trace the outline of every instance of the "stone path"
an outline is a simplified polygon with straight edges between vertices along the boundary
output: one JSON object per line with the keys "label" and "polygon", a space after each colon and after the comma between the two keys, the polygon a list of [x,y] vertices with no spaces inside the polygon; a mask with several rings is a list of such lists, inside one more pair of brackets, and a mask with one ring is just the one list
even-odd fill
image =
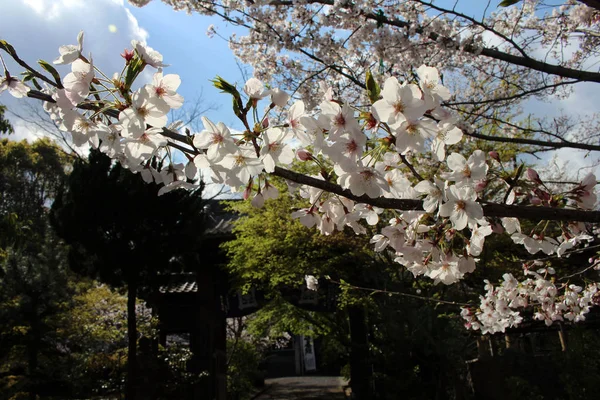
{"label": "stone path", "polygon": [[303,377],[291,377],[268,379],[265,381],[267,388],[262,394],[255,398],[257,400],[345,400],[343,389],[347,382],[341,377],[305,376]]}

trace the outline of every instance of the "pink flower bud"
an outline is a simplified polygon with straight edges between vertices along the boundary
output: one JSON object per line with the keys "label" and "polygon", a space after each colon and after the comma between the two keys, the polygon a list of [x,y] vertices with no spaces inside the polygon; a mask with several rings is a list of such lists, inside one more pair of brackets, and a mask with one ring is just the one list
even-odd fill
{"label": "pink flower bud", "polygon": [[265,117],[262,122],[262,128],[265,129],[269,127],[269,121],[268,117]]}
{"label": "pink flower bud", "polygon": [[308,161],[313,159],[313,158],[312,154],[308,151],[304,149],[298,149],[296,153],[297,158],[302,161]]}
{"label": "pink flower bud", "polygon": [[538,188],[537,188],[533,190],[534,195],[539,198],[542,202],[548,202],[551,200],[551,196],[550,193],[547,192]]}
{"label": "pink flower bud", "polygon": [[131,60],[134,56],[134,54],[133,50],[125,49],[123,53],[121,55],[122,58],[124,58],[127,65],[129,64]]}
{"label": "pink flower bud", "polygon": [[487,180],[480,180],[482,181],[478,181],[475,186],[475,191],[478,192],[479,192],[483,191],[486,187],[488,183]]}
{"label": "pink flower bud", "polygon": [[490,151],[488,154],[491,158],[499,162],[500,162],[500,158],[498,152],[496,151]]}
{"label": "pink flower bud", "polygon": [[252,185],[248,185],[245,189],[243,193],[243,199],[246,200],[249,198],[252,192]]}
{"label": "pink flower bud", "polygon": [[534,169],[530,168],[528,168],[526,172],[527,178],[531,181],[540,184],[542,183],[541,179],[540,179],[538,174]]}
{"label": "pink flower bud", "polygon": [[533,196],[532,198],[531,196],[530,203],[534,205],[538,205],[542,204],[542,202],[540,198]]}

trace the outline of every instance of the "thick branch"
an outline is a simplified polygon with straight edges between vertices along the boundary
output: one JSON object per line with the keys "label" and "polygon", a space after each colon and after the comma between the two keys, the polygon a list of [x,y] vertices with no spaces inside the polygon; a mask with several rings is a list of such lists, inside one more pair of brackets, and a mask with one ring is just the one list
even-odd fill
{"label": "thick branch", "polygon": [[498,142],[513,143],[525,144],[548,147],[556,149],[565,148],[572,148],[590,151],[600,151],[600,146],[588,144],[571,142],[567,141],[561,142],[546,141],[522,138],[513,138],[497,136],[492,136],[475,133],[469,133],[462,131],[468,136],[479,139]]}
{"label": "thick branch", "polygon": [[[537,220],[573,221],[590,222],[600,222],[600,212],[570,209],[513,205],[509,205],[490,203],[484,203],[482,206],[484,211],[484,215],[488,217],[514,217],[522,219]],[[371,198],[365,195],[359,196],[353,195],[350,190],[341,188],[339,185],[326,181],[311,177],[279,167],[275,167],[274,175],[290,180],[294,182],[307,185],[342,196],[357,202],[363,203],[382,208],[406,211],[411,210],[422,210],[422,200],[383,198],[385,197]]]}
{"label": "thick branch", "polygon": [[63,88],[62,83],[59,81],[55,82],[40,73],[30,66],[23,60],[18,56],[16,52],[12,51],[10,52],[5,49],[10,56],[21,66],[31,73],[35,77],[45,82],[54,87],[61,89]]}
{"label": "thick branch", "polygon": [[580,2],[588,6],[597,10],[600,10],[600,0],[577,0]]}
{"label": "thick branch", "polygon": [[[575,221],[588,222],[600,222],[600,212],[569,209],[512,205],[486,203],[482,204],[485,217],[513,217],[525,219],[536,220]],[[359,196],[353,195],[348,189],[344,189],[336,184],[308,176],[276,166],[273,174],[297,183],[307,185],[348,198],[354,201],[388,209],[394,209],[406,211],[411,210],[423,210],[422,200],[404,199],[394,199],[381,197],[371,198],[365,195]],[[163,135],[178,142],[189,145],[189,138],[185,135],[163,128]],[[28,94],[29,97],[51,102],[55,102],[49,95],[36,91],[31,90]],[[191,148],[189,149],[175,143],[168,143],[183,152],[194,155],[198,154],[197,150]],[[107,110],[106,113],[113,117],[118,117],[118,110]],[[90,109],[95,109],[94,104],[81,104],[79,108]],[[512,141],[516,139],[490,137],[490,140],[499,139],[511,139],[505,141]]]}

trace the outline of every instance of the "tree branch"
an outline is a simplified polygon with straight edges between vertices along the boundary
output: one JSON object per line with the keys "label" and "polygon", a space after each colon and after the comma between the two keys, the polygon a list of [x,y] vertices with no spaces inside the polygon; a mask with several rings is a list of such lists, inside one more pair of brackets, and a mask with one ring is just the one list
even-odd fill
{"label": "tree branch", "polygon": [[600,0],[577,0],[580,2],[590,7],[600,11]]}
{"label": "tree branch", "polygon": [[588,144],[571,142],[567,141],[561,142],[544,141],[540,140],[520,138],[514,138],[484,135],[477,133],[468,133],[463,131],[465,135],[479,139],[498,142],[527,144],[532,145],[548,147],[556,149],[565,148],[572,148],[590,151],[600,151],[600,146]]}
{"label": "tree branch", "polygon": [[[481,203],[486,217],[513,217],[532,220],[578,221],[585,222],[600,222],[600,212],[596,211],[528,206],[499,204],[491,203]],[[423,210],[422,204],[422,200],[383,198],[385,197],[371,198],[365,195],[359,196],[353,195],[350,190],[341,188],[339,185],[302,174],[279,167],[275,167],[274,175],[290,180],[294,182],[307,185],[342,196],[357,202],[388,209],[394,209],[406,211],[411,210]]]}
{"label": "tree branch", "polygon": [[[471,45],[465,45],[461,50],[476,55],[481,55],[549,74],[583,81],[594,82],[600,82],[600,73],[580,70],[547,63],[530,58],[511,54],[490,48]],[[404,21],[391,17],[389,18],[382,14],[376,14],[372,12],[365,12],[362,14],[367,20],[371,20],[380,24],[384,24],[408,30],[411,26],[410,22]],[[417,26],[414,32],[423,35],[436,42],[439,41],[450,47],[460,48],[459,44],[454,39],[440,35],[434,32],[427,33],[422,26]],[[274,6],[294,6],[294,0],[272,0],[268,4]],[[334,0],[308,0],[307,3],[312,4],[334,5]],[[580,0],[586,4],[599,4],[600,0]],[[349,0],[343,7],[351,10],[354,6]]]}
{"label": "tree branch", "polygon": [[[576,221],[587,222],[600,222],[600,212],[583,210],[528,206],[482,203],[484,215],[488,217],[513,217],[532,220]],[[412,210],[423,210],[422,201],[410,199],[396,199],[380,197],[376,198],[371,198],[365,195],[359,196],[352,194],[350,190],[345,189],[334,183],[305,175],[276,166],[272,174],[294,182],[307,185],[342,196],[357,202],[383,208],[407,211]],[[184,144],[189,144],[189,137],[163,127],[163,135]],[[55,103],[54,99],[46,94],[33,90],[27,93],[29,97]],[[196,155],[200,152],[194,149],[189,149],[174,143],[168,144],[188,154]],[[118,110],[105,110],[110,117],[118,118]],[[80,104],[79,108],[95,110],[95,106],[91,104]],[[514,141],[518,139],[489,137],[489,140],[499,139],[499,141]],[[486,135],[470,134],[480,136],[487,139]]]}

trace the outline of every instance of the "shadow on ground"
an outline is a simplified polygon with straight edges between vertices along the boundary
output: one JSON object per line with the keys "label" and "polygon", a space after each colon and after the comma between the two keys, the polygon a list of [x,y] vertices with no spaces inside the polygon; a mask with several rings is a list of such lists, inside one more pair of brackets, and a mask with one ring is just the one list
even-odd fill
{"label": "shadow on ground", "polygon": [[258,400],[341,400],[345,399],[343,388],[348,383],[341,377],[319,376],[305,376],[301,377],[289,377],[266,379],[266,390],[254,399]]}

